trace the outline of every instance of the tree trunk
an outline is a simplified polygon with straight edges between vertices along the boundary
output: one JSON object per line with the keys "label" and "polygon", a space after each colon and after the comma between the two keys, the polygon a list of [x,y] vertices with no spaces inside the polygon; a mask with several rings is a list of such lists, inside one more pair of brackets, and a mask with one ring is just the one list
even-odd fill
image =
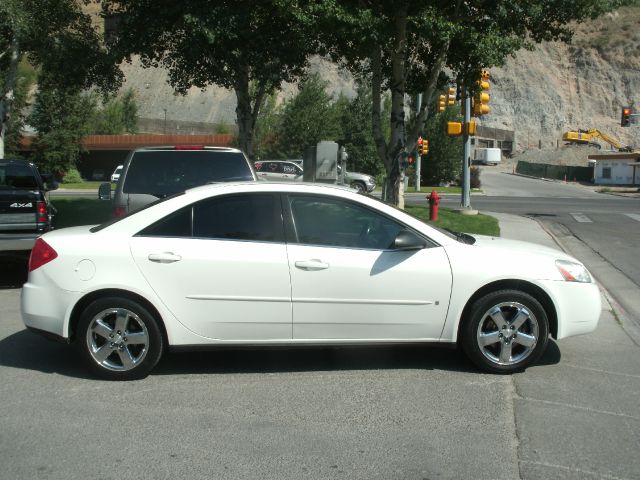
{"label": "tree trunk", "polygon": [[243,66],[236,77],[235,87],[235,91],[237,99],[236,116],[236,120],[238,128],[238,139],[240,149],[252,160],[254,159],[253,138],[254,127],[255,125],[251,103],[251,96],[249,90],[249,70],[248,66]]}
{"label": "tree trunk", "polygon": [[406,72],[407,38],[407,16],[408,8],[406,3],[397,9],[394,18],[395,40],[392,53],[392,66],[391,91],[392,99],[390,125],[391,129],[391,136],[385,162],[385,166],[388,176],[388,201],[402,209],[404,205],[403,193],[401,189],[401,183],[404,179],[404,170],[403,163],[407,154],[405,146],[406,137],[404,100],[405,94]]}
{"label": "tree trunk", "polygon": [[10,48],[10,56],[9,65],[0,98],[0,159],[4,159],[5,149],[5,136],[7,131],[9,118],[15,90],[17,78],[17,69],[20,55],[18,38],[14,34]]}

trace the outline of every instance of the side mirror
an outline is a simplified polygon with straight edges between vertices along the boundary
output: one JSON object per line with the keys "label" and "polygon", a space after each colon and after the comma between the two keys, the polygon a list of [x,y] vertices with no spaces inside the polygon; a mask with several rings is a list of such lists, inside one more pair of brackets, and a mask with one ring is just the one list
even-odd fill
{"label": "side mirror", "polygon": [[109,182],[105,182],[100,184],[98,191],[98,196],[99,200],[111,201],[111,185]]}
{"label": "side mirror", "polygon": [[403,230],[398,233],[393,242],[392,248],[397,251],[404,251],[419,250],[424,248],[427,246],[427,242],[416,234],[408,230]]}
{"label": "side mirror", "polygon": [[40,173],[40,175],[45,185],[45,189],[48,191],[56,190],[59,186],[58,182],[54,179],[53,175],[49,173]]}

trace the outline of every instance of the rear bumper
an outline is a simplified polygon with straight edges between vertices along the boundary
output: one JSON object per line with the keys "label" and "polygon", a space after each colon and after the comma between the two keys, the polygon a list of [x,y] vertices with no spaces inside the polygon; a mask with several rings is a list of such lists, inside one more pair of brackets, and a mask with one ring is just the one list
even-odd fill
{"label": "rear bumper", "polygon": [[[36,330],[52,338],[58,338],[68,342],[69,334],[67,320],[67,311],[72,304],[77,294],[57,288],[42,288],[43,281],[31,283],[27,282],[23,286],[21,294],[21,312],[23,322],[27,328]],[[37,275],[42,272],[31,272],[30,276]]]}
{"label": "rear bumper", "polygon": [[35,232],[33,233],[0,233],[0,251],[7,251],[12,250],[16,251],[21,250],[31,250],[37,238],[45,232]]}

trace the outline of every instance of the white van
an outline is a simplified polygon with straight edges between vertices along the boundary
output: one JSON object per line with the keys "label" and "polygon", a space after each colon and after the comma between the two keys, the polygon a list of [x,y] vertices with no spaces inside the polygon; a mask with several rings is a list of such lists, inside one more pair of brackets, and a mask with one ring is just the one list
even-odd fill
{"label": "white van", "polygon": [[498,165],[501,161],[501,157],[502,153],[500,148],[477,148],[475,151],[475,162],[484,165]]}

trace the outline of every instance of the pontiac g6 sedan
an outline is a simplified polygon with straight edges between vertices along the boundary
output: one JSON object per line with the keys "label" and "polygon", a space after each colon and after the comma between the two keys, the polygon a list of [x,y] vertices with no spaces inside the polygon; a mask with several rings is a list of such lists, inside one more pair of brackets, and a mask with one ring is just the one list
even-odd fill
{"label": "pontiac g6 sedan", "polygon": [[518,372],[541,357],[550,335],[557,339],[594,331],[600,314],[600,294],[587,269],[577,260],[561,252],[533,244],[490,237],[449,233],[432,227],[380,201],[337,186],[255,183],[211,184],[163,199],[133,214],[99,226],[78,227],[48,232],[37,241],[30,259],[28,280],[22,291],[22,316],[28,329],[76,345],[84,364],[99,376],[111,379],[133,379],[148,375],[166,349],[243,345],[260,346],[430,343],[457,344],[480,369],[496,373]]}

